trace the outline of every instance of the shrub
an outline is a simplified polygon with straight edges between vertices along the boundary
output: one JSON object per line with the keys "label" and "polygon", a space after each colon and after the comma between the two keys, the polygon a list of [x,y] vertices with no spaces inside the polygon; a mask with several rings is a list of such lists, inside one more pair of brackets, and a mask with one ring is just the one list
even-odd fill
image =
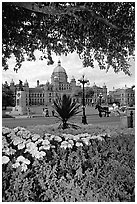
{"label": "shrub", "polygon": [[[23,128],[18,127],[13,129],[3,128],[3,144],[3,150],[4,162],[2,166],[3,170],[2,188],[2,200],[6,202],[54,202],[115,202],[124,201],[122,202],[134,201],[135,171],[134,167],[135,163],[134,132],[118,131],[116,135],[113,132],[109,134],[104,132],[101,128],[99,134],[99,130],[95,133],[78,133],[74,135],[69,133],[60,133],[60,135],[47,133],[40,137],[37,133],[33,134]],[[37,152],[45,152],[45,154],[40,154]],[[19,166],[13,166],[18,162]],[[19,144],[24,144],[25,146],[21,145]]]}
{"label": "shrub", "polygon": [[72,102],[72,98],[71,97],[64,94],[62,97],[63,98],[59,98],[55,101],[54,102],[54,107],[56,111],[56,115],[55,116],[59,118],[62,122],[62,128],[64,129],[68,128],[68,123],[67,121],[71,118],[73,117],[80,112],[82,112],[78,110],[80,106],[80,104],[75,103],[77,102]]}

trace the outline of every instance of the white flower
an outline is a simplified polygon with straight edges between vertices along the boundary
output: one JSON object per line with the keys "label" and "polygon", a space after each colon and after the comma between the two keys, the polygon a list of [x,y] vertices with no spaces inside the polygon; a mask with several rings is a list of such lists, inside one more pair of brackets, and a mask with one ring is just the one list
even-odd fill
{"label": "white flower", "polygon": [[39,144],[44,141],[41,137],[40,139],[38,139],[35,143],[36,145]]}
{"label": "white flower", "polygon": [[83,146],[84,145],[80,142],[76,142],[76,146],[79,147],[79,146]]}
{"label": "white flower", "polygon": [[9,147],[5,146],[2,148],[2,152],[6,153],[7,155],[9,151]]}
{"label": "white flower", "polygon": [[15,161],[20,162],[24,162],[25,161],[25,157],[21,156],[17,157],[17,160]]}
{"label": "white flower", "polygon": [[92,136],[88,133],[84,133],[83,132],[82,137],[87,137]]}
{"label": "white flower", "polygon": [[69,143],[67,147],[70,148],[74,147],[72,145],[72,144]]}
{"label": "white flower", "polygon": [[6,135],[10,133],[11,131],[12,130],[6,127],[2,127],[2,135]]}
{"label": "white flower", "polygon": [[50,141],[47,139],[46,139],[42,141],[42,145],[50,145]]}
{"label": "white flower", "polygon": [[21,127],[21,131],[25,131],[27,130],[23,127]]}
{"label": "white flower", "polygon": [[20,143],[22,144],[18,144],[18,150],[25,148],[25,143]]}
{"label": "white flower", "polygon": [[50,141],[54,139],[55,135],[51,135],[49,138]]}
{"label": "white flower", "polygon": [[64,141],[62,142],[60,147],[63,148],[65,148],[65,150],[68,146],[68,142],[66,141]]}
{"label": "white flower", "polygon": [[39,146],[39,151],[42,150],[49,150],[50,149],[50,145],[44,145],[40,147]]}
{"label": "white flower", "polygon": [[78,141],[80,139],[80,135],[75,135],[73,138],[73,140]]}
{"label": "white flower", "polygon": [[17,136],[19,137],[23,135],[23,131],[21,130],[17,132]]}
{"label": "white flower", "polygon": [[94,135],[90,138],[93,139],[97,139],[103,141],[101,140],[105,140],[101,137],[100,133],[99,135],[95,136],[97,135]]}
{"label": "white flower", "polygon": [[[33,152],[31,152],[33,157],[37,158],[38,159],[42,158],[44,156],[46,155],[46,153],[44,153],[42,150],[41,152],[38,151],[33,151]],[[41,153],[42,152],[42,153]]]}
{"label": "white flower", "polygon": [[13,150],[11,146],[10,148],[5,149],[5,151],[3,150],[1,151],[5,152],[6,155],[13,155],[16,151],[14,148]]}
{"label": "white flower", "polygon": [[63,133],[62,136],[65,137],[69,134]]}
{"label": "white flower", "polygon": [[17,136],[15,134],[12,129],[11,132],[6,136],[12,139]]}
{"label": "white flower", "polygon": [[39,139],[40,137],[40,135],[36,134],[35,133],[32,137],[32,141],[35,141]]}
{"label": "white flower", "polygon": [[97,139],[103,141],[104,139],[100,136],[98,136]]}
{"label": "white flower", "polygon": [[14,137],[13,139],[13,143],[15,146],[23,142],[24,142],[24,140],[18,137]]}
{"label": "white flower", "polygon": [[86,138],[81,138],[81,139],[83,142],[84,143],[87,145],[89,145],[89,138],[88,137]]}
{"label": "white flower", "polygon": [[60,142],[62,141],[62,138],[58,136],[56,136],[55,135],[54,140]]}
{"label": "white flower", "polygon": [[28,165],[30,164],[30,160],[26,159],[23,161],[23,162]]}
{"label": "white flower", "polygon": [[13,169],[14,168],[18,168],[20,165],[20,163],[18,162],[14,163],[16,164],[12,164]]}
{"label": "white flower", "polygon": [[6,164],[10,161],[9,157],[5,156],[2,156],[2,164]]}
{"label": "white flower", "polygon": [[51,145],[51,148],[56,148],[55,145]]}
{"label": "white flower", "polygon": [[48,138],[52,135],[49,133],[45,133],[44,136],[46,138]]}
{"label": "white flower", "polygon": [[24,171],[24,173],[27,169],[27,165],[24,163],[22,163],[21,166],[21,171]]}
{"label": "white flower", "polygon": [[19,127],[17,127],[13,129],[15,133],[19,131]]}
{"label": "white flower", "polygon": [[70,134],[62,134],[62,135],[65,139],[66,140],[75,138],[74,137],[74,135]]}
{"label": "white flower", "polygon": [[96,135],[92,135],[91,138],[92,139],[97,139],[97,136]]}
{"label": "white flower", "polygon": [[68,143],[72,145],[73,147],[74,143],[72,139],[71,139],[67,141],[69,142]]}
{"label": "white flower", "polygon": [[31,135],[30,131],[26,130],[27,131],[23,131],[22,136],[22,138],[27,139],[31,137]]}
{"label": "white flower", "polygon": [[31,139],[27,139],[26,142],[26,144],[31,142]]}
{"label": "white flower", "polygon": [[41,150],[40,155],[41,157],[46,156],[46,152],[42,151]]}
{"label": "white flower", "polygon": [[31,151],[32,150],[36,148],[36,144],[32,142],[30,142],[26,144],[27,149]]}

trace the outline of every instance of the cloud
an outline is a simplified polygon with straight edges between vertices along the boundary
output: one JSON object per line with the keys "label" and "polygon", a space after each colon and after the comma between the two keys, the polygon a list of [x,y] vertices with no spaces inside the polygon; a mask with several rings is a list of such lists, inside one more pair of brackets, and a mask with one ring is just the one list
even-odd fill
{"label": "cloud", "polygon": [[[86,78],[90,81],[90,85],[92,86],[95,81],[96,85],[101,86],[105,83],[109,90],[112,90],[113,87],[117,88],[121,88],[125,86],[125,84],[129,87],[131,87],[134,83],[135,85],[135,65],[134,61],[131,60],[131,68],[132,76],[130,77],[126,75],[122,72],[116,74],[112,68],[107,72],[107,74],[105,70],[100,70],[96,63],[95,68],[88,67],[83,69],[82,62],[79,58],[79,56],[75,53],[71,53],[73,54],[68,54],[68,56],[67,57],[63,55],[59,56],[53,55],[54,64],[52,65],[47,65],[47,61],[45,60],[42,61],[37,58],[37,60],[32,62],[28,61],[23,62],[22,66],[18,72],[18,73],[14,72],[13,70],[15,63],[13,58],[12,57],[9,61],[10,68],[6,72],[2,70],[2,80],[3,84],[6,80],[9,84],[12,78],[17,84],[20,78],[23,82],[25,82],[26,78],[29,83],[30,87],[35,87],[36,85],[36,81],[39,80],[40,84],[44,84],[48,81],[50,81],[51,75],[54,69],[57,66],[59,58],[61,61],[61,66],[64,67],[68,76],[68,81],[70,81],[73,75],[75,77],[76,81],[80,78],[84,72]],[[40,54],[38,53],[37,52],[37,56]]]}

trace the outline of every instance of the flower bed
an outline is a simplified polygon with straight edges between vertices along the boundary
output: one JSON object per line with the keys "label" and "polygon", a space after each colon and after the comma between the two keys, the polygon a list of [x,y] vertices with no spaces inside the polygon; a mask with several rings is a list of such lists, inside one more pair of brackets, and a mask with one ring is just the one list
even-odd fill
{"label": "flower bed", "polygon": [[18,127],[11,129],[3,127],[2,132],[2,145],[3,191],[3,201],[11,202],[22,201],[20,202],[29,201],[33,201],[37,202],[48,201],[56,202],[60,201],[65,202],[72,202],[115,201],[129,201],[133,200],[133,193],[135,180],[134,179],[134,134],[131,133],[125,136],[125,134],[117,135],[113,135],[103,131],[97,134],[83,133],[79,133],[74,135],[69,133],[52,134],[45,132],[42,136],[36,133],[32,133],[24,128]]}

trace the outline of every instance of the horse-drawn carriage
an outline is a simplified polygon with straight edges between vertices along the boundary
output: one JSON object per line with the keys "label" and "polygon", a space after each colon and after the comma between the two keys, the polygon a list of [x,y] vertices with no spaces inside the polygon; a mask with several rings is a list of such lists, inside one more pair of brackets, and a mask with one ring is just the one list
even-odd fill
{"label": "horse-drawn carriage", "polygon": [[105,106],[105,107],[100,106],[102,105],[97,104],[95,107],[96,110],[97,108],[99,112],[99,116],[102,117],[102,113],[104,113],[104,117],[106,117],[107,116],[108,118],[111,112],[109,111],[109,107]]}

